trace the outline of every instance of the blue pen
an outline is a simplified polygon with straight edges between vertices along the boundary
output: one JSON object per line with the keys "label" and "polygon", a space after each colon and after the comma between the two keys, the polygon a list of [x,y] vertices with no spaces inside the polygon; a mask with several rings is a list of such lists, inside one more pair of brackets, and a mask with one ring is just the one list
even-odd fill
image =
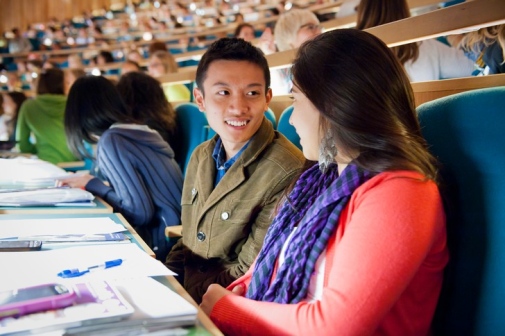
{"label": "blue pen", "polygon": [[64,270],[56,274],[60,277],[64,278],[68,278],[77,277],[95,270],[101,269],[105,269],[121,265],[123,261],[122,259],[117,259],[113,260],[107,261],[101,264],[90,266],[86,268],[78,269],[70,269]]}

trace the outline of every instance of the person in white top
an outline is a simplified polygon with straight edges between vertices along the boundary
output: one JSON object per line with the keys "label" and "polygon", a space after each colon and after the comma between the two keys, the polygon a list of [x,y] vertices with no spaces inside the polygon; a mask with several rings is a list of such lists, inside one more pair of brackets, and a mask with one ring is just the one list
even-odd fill
{"label": "person in white top", "polygon": [[[425,40],[425,41],[403,45],[391,48],[393,52],[403,65],[412,83],[413,82],[424,81],[471,76],[475,69],[473,61],[466,57],[463,51],[450,47],[436,40]],[[410,17],[410,12],[406,0],[361,0],[358,9],[357,29],[361,30],[388,23]]]}

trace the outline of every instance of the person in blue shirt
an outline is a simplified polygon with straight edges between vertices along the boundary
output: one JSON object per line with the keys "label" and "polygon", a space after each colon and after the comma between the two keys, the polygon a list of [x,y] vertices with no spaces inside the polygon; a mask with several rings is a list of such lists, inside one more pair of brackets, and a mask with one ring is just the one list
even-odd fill
{"label": "person in blue shirt", "polygon": [[181,204],[181,197],[183,178],[171,147],[158,133],[134,117],[123,101],[116,87],[104,77],[86,76],[77,80],[70,89],[65,114],[65,128],[69,146],[74,153],[82,157],[87,153],[84,143],[97,143],[96,165],[100,173],[109,183],[108,185],[98,178],[88,174],[79,174],[62,180],[63,184],[73,187],[82,187],[103,199],[124,216],[155,253],[157,259],[164,260],[172,245],[165,239],[165,227],[180,224]]}

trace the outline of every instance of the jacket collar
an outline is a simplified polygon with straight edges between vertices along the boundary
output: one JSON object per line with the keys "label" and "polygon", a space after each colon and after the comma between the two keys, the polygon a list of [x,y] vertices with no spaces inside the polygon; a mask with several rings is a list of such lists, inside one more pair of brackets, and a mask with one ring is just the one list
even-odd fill
{"label": "jacket collar", "polygon": [[197,188],[205,200],[204,210],[200,213],[203,214],[210,208],[243,183],[246,179],[245,168],[256,160],[257,158],[274,139],[275,133],[271,122],[264,118],[262,123],[259,129],[244,152],[230,168],[218,185],[214,189],[214,177],[216,173],[215,162],[212,157],[212,152],[217,140],[218,135],[214,136],[207,147],[205,152],[205,156],[201,163],[203,169],[206,173],[206,177],[200,176]]}

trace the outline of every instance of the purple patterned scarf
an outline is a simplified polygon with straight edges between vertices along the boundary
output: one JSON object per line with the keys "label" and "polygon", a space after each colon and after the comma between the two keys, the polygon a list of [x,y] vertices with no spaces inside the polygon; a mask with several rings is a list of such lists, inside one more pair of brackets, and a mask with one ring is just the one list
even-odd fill
{"label": "purple patterned scarf", "polygon": [[[341,212],[348,202],[354,190],[370,178],[372,174],[350,163],[338,177],[337,165],[331,165],[325,174],[320,172],[318,163],[301,175],[290,194],[272,223],[265,238],[263,247],[258,256],[253,274],[246,297],[259,301],[264,301],[282,303],[297,303],[304,299],[307,294],[311,276],[314,271],[317,259],[326,248],[331,235],[335,232]],[[286,250],[284,263],[278,268],[276,277],[272,283],[271,279],[276,261],[283,246],[296,225],[298,227]]]}

